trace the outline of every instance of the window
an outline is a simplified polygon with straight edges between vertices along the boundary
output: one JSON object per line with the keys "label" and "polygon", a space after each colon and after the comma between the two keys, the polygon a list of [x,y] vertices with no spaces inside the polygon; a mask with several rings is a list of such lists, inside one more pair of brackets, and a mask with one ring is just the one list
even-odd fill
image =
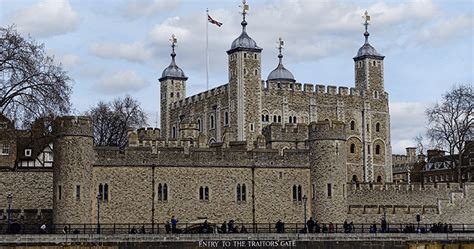
{"label": "window", "polygon": [[108,201],[108,184],[101,184],[103,183],[99,184],[98,191],[99,196],[101,201]]}
{"label": "window", "polygon": [[351,144],[350,147],[350,153],[355,153],[355,144]]}
{"label": "window", "polygon": [[252,122],[250,125],[250,131],[253,132],[254,130],[254,125]]}
{"label": "window", "polygon": [[60,185],[58,185],[58,200],[61,200],[62,198],[62,186]]}
{"label": "window", "polygon": [[172,91],[170,94],[171,99],[174,95],[174,93]]}
{"label": "window", "polygon": [[378,91],[374,91],[373,97],[376,99],[380,98],[379,97]]}
{"label": "window", "polygon": [[265,116],[262,114],[261,116],[262,122],[265,122]]}
{"label": "window", "polygon": [[199,119],[197,120],[198,128],[199,132],[203,132],[202,131],[201,119]]}
{"label": "window", "polygon": [[297,119],[295,115],[293,118],[293,123],[297,123]]}
{"label": "window", "polygon": [[369,124],[366,125],[367,132],[369,132]]}
{"label": "window", "polygon": [[229,115],[227,111],[225,112],[224,113],[224,125],[227,126],[229,125]]}
{"label": "window", "polygon": [[357,176],[355,175],[352,176],[352,181],[353,183],[357,183],[358,181]]}
{"label": "window", "polygon": [[168,188],[166,183],[163,184],[159,183],[158,185],[158,189],[157,193],[158,197],[158,201],[167,201],[168,199]]}
{"label": "window", "polygon": [[273,117],[273,122],[276,123],[277,121],[277,116],[275,114]]}
{"label": "window", "polygon": [[180,96],[180,93],[178,91],[176,94],[177,98],[181,97]]}
{"label": "window", "polygon": [[237,194],[237,201],[240,202],[245,202],[246,200],[246,186],[245,184],[239,185],[241,184],[237,184],[236,190]]}
{"label": "window", "polygon": [[269,115],[267,115],[269,114],[265,115],[265,122],[269,122]]}
{"label": "window", "polygon": [[332,197],[332,184],[328,183],[327,186],[327,197]]}
{"label": "window", "polygon": [[377,177],[377,182],[380,183],[382,182],[382,177],[380,176]]}
{"label": "window", "polygon": [[176,128],[174,125],[172,128],[172,138],[176,138]]}
{"label": "window", "polygon": [[201,186],[199,190],[199,200],[204,201],[208,201],[209,199],[209,188],[207,186],[203,187]]}
{"label": "window", "polygon": [[316,193],[315,190],[315,184],[312,184],[312,198],[314,201]]}
{"label": "window", "polygon": [[2,144],[0,148],[1,149],[0,154],[1,155],[9,155],[10,149],[10,145],[8,144]]}
{"label": "window", "polygon": [[30,149],[25,149],[25,155],[26,157],[30,157],[32,152],[32,150]]}
{"label": "window", "polygon": [[302,189],[301,185],[293,185],[292,191],[293,201],[302,201]]}
{"label": "window", "polygon": [[374,59],[373,64],[373,66],[376,66],[376,61]]}
{"label": "window", "polygon": [[210,129],[214,129],[215,127],[215,119],[214,115],[211,115],[210,118]]}
{"label": "window", "polygon": [[247,58],[247,53],[244,53],[244,58]]}
{"label": "window", "polygon": [[351,130],[355,130],[355,121],[351,121],[350,124],[350,128]]}
{"label": "window", "polygon": [[368,148],[367,153],[370,154],[371,150],[370,145],[368,145]]}
{"label": "window", "polygon": [[380,132],[380,123],[377,122],[376,125],[376,132]]}
{"label": "window", "polygon": [[277,83],[277,88],[281,89],[281,83]]}
{"label": "window", "polygon": [[281,123],[281,119],[282,121],[280,114],[278,117],[278,123]]}
{"label": "window", "polygon": [[81,198],[81,192],[80,192],[81,190],[80,185],[76,185],[76,190],[75,195],[76,201],[79,201]]}
{"label": "window", "polygon": [[375,152],[376,155],[379,155],[380,153],[380,145],[376,145]]}
{"label": "window", "polygon": [[257,54],[254,54],[254,59],[257,59]]}

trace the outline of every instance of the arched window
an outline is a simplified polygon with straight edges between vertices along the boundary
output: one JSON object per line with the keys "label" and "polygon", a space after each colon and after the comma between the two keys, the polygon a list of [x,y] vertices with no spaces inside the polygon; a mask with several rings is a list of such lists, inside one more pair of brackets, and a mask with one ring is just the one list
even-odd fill
{"label": "arched window", "polygon": [[298,185],[298,201],[301,201],[302,199],[302,190],[301,185]]}
{"label": "arched window", "polygon": [[276,123],[277,121],[277,116],[275,114],[273,117],[273,122]]}
{"label": "arched window", "polygon": [[159,183],[158,188],[158,200],[161,201],[163,200],[163,194],[162,196],[163,192],[163,188],[161,183]]}
{"label": "arched window", "polygon": [[378,91],[374,91],[373,97],[376,99],[380,98],[379,97]]}
{"label": "arched window", "polygon": [[98,194],[100,198],[100,200],[103,200],[103,185],[101,184],[99,184]]}
{"label": "arched window", "polygon": [[376,132],[379,132],[380,130],[380,123],[377,122],[376,125]]}
{"label": "arched window", "polygon": [[282,120],[280,114],[278,117],[278,123],[281,123]]}
{"label": "arched window", "polygon": [[297,189],[296,185],[293,185],[292,193],[293,197],[293,201],[297,201]]}
{"label": "arched window", "polygon": [[227,111],[225,111],[224,114],[224,125],[227,126],[229,125],[229,116]]}
{"label": "arched window", "polygon": [[355,144],[351,144],[350,147],[350,153],[355,153]]}
{"label": "arched window", "polygon": [[265,115],[262,114],[261,117],[262,122],[265,122]]}
{"label": "arched window", "polygon": [[290,115],[289,119],[289,123],[292,123],[292,117]]}
{"label": "arched window", "polygon": [[351,130],[355,130],[355,121],[351,121],[350,124],[350,128]]}
{"label": "arched window", "polygon": [[204,190],[204,198],[205,200],[209,200],[209,188],[206,186]]}
{"label": "arched window", "polygon": [[211,115],[210,118],[210,129],[214,129],[215,127],[215,119],[214,115]]}
{"label": "arched window", "polygon": [[201,186],[199,189],[199,200],[204,200],[204,188]]}
{"label": "arched window", "polygon": [[176,138],[176,128],[174,125],[172,128],[172,138]]}
{"label": "arched window", "polygon": [[170,94],[171,99],[174,95],[174,93],[172,91]]}
{"label": "arched window", "polygon": [[369,124],[366,125],[367,132],[369,132],[370,131],[369,126]]}
{"label": "arched window", "polygon": [[236,192],[237,194],[237,201],[241,201],[241,188],[240,184],[237,184]]}
{"label": "arched window", "polygon": [[198,126],[198,130],[201,132],[202,132],[202,128],[201,119],[198,119],[197,122]]}
{"label": "arched window", "polygon": [[163,186],[163,201],[167,201],[168,199],[168,190],[166,182]]}
{"label": "arched window", "polygon": [[378,155],[380,154],[380,145],[376,145],[375,150],[375,154]]}
{"label": "arched window", "polygon": [[368,154],[370,154],[371,150],[370,145],[366,146],[368,147],[367,150]]}
{"label": "arched window", "polygon": [[108,184],[104,184],[104,185],[103,200],[106,201],[108,201],[109,197],[108,199]]}
{"label": "arched window", "polygon": [[297,117],[295,115],[293,118],[293,123],[297,123]]}
{"label": "arched window", "polygon": [[373,64],[373,66],[376,66],[376,61],[374,59]]}
{"label": "arched window", "polygon": [[241,191],[241,195],[242,201],[246,201],[246,185],[244,184],[242,184]]}
{"label": "arched window", "polygon": [[269,114],[265,115],[265,122],[269,122],[269,115],[267,115]]}
{"label": "arched window", "polygon": [[358,181],[357,176],[355,175],[352,176],[352,181],[353,183],[357,183]]}
{"label": "arched window", "polygon": [[377,177],[377,182],[380,182],[378,183],[382,182],[382,177],[380,176]]}
{"label": "arched window", "polygon": [[178,98],[180,97],[180,93],[178,92],[176,92],[177,99]]}

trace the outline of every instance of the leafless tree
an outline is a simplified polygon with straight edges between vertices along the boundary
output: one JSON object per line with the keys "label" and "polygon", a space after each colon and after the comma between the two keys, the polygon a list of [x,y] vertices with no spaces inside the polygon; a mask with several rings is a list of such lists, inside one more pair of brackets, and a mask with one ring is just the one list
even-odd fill
{"label": "leafless tree", "polygon": [[62,115],[68,112],[71,106],[70,101],[71,88],[70,86],[71,80],[60,64],[56,64],[53,58],[46,55],[43,44],[39,44],[30,37],[24,38],[17,33],[13,26],[5,28],[0,27],[0,113],[15,121],[16,124],[25,127],[32,123],[33,120],[46,116]]}
{"label": "leafless tree", "polygon": [[441,103],[438,103],[425,111],[429,122],[427,134],[430,140],[440,144],[449,154],[450,160],[453,168],[457,169],[458,181],[462,183],[462,157],[465,152],[466,141],[472,140],[474,132],[474,117],[473,115],[474,101],[473,85],[460,85],[454,87],[444,95]]}
{"label": "leafless tree", "polygon": [[86,114],[92,117],[94,132],[94,143],[98,146],[118,146],[122,148],[127,145],[127,129],[132,128],[136,129],[146,125],[146,115],[139,103],[130,96],[126,96],[125,98],[118,98],[109,103],[99,102],[96,106],[91,108]]}

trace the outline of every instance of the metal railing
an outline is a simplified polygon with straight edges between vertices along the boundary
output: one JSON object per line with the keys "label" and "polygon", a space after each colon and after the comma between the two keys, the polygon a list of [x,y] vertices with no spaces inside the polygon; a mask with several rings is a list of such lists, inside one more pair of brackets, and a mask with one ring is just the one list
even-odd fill
{"label": "metal railing", "polygon": [[108,234],[185,234],[208,233],[474,233],[474,224],[416,224],[388,223],[384,228],[380,223],[376,224],[364,224],[360,223],[351,225],[346,225],[338,223],[323,223],[317,224],[313,227],[307,227],[302,223],[285,223],[281,226],[276,226],[276,223],[236,223],[232,226],[226,225],[224,230],[222,224],[186,223],[178,223],[174,228],[170,224],[158,223],[117,223],[113,224],[109,223],[100,224],[100,226],[91,223],[87,224],[20,224],[14,223],[9,226],[6,224],[0,224],[0,234]]}

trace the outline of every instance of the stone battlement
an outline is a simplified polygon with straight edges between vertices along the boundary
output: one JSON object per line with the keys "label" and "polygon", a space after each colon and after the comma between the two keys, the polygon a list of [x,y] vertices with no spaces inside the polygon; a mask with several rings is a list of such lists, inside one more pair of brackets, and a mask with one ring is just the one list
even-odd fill
{"label": "stone battlement", "polygon": [[228,84],[224,84],[206,91],[198,93],[198,94],[190,96],[175,102],[171,104],[171,109],[174,109],[186,106],[186,105],[193,104],[206,99],[210,98],[214,96],[217,96],[224,93],[228,90]]}
{"label": "stone battlement", "polygon": [[53,127],[54,134],[57,136],[81,136],[92,137],[93,133],[92,132],[92,121],[90,117],[86,116],[62,116],[64,117],[59,117],[55,119]]}
{"label": "stone battlement", "polygon": [[262,81],[263,90],[283,90],[296,92],[331,95],[348,96],[360,96],[364,93],[354,87],[350,87],[329,85],[316,84],[304,83],[287,83],[289,82]]}
{"label": "stone battlement", "polygon": [[416,182],[411,184],[405,183],[383,183],[385,184],[377,183],[348,183],[349,191],[378,191],[382,192],[393,191],[418,191],[422,192],[429,191],[440,191],[444,190],[457,191],[461,191],[469,187],[471,185],[465,185],[464,187],[460,187],[458,183],[453,183],[455,182],[450,183],[446,182],[436,183],[423,183]]}
{"label": "stone battlement", "polygon": [[344,122],[338,121],[322,121],[318,122],[313,122],[309,124],[309,140],[346,140],[345,126]]}

